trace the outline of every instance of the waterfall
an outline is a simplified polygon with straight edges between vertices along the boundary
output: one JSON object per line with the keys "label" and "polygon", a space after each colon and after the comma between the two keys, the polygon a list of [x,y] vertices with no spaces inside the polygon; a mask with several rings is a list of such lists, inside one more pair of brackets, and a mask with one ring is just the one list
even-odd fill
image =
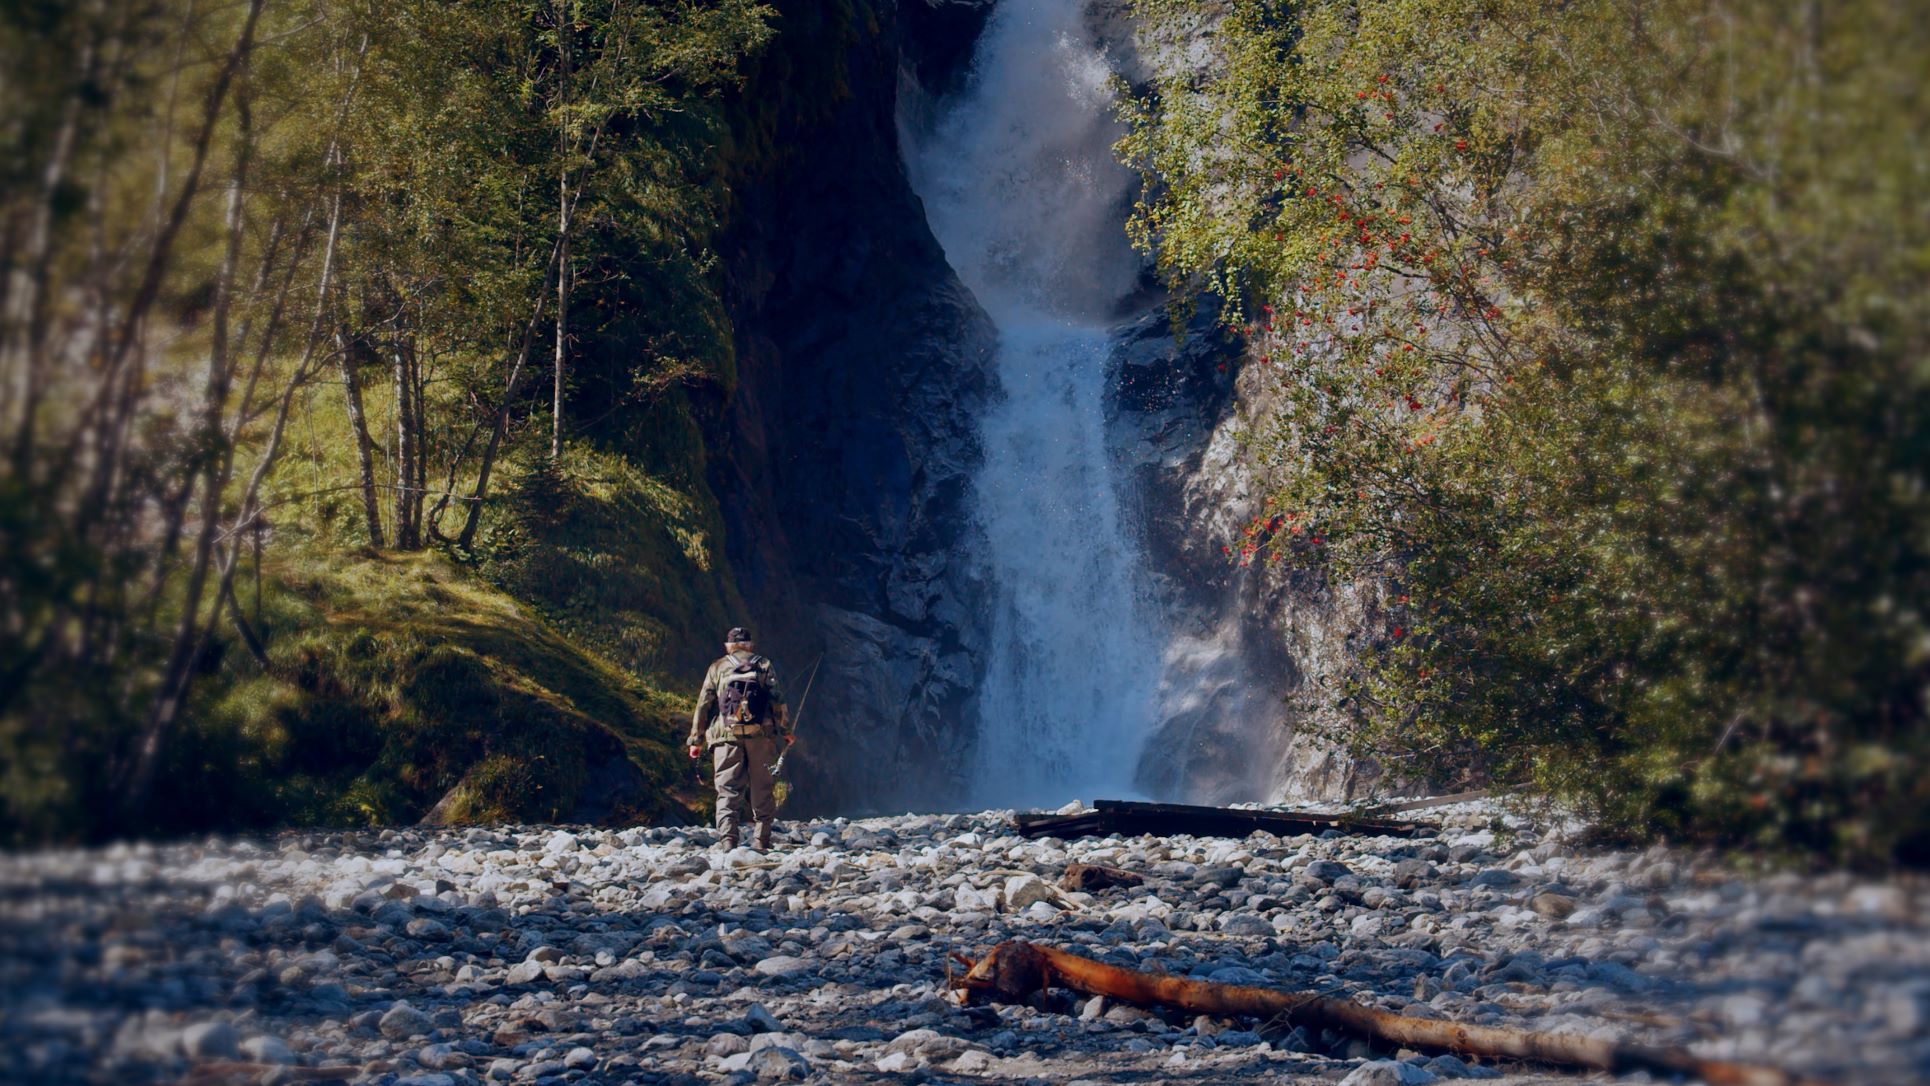
{"label": "waterfall", "polygon": [[1122,317],[1140,265],[1124,236],[1123,222],[1133,180],[1109,150],[1119,133],[1110,113],[1109,68],[1082,25],[1080,0],[1009,0],[997,7],[981,38],[971,79],[925,130],[907,135],[907,168],[950,263],[994,320],[999,332],[997,370],[1005,397],[982,418],[983,461],[976,480],[975,508],[996,593],[970,799],[988,805],[1056,805],[1074,796],[1133,794],[1136,765],[1156,720],[1165,633],[1149,594],[1145,560],[1121,499],[1122,483],[1108,450],[1104,407],[1111,326]]}

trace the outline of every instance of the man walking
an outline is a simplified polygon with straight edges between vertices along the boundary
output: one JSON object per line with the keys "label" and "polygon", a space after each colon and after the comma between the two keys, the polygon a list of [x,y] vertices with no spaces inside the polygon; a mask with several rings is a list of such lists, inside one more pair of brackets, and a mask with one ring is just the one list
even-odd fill
{"label": "man walking", "polygon": [[725,849],[738,846],[747,801],[755,825],[753,848],[769,850],[776,808],[775,781],[770,770],[781,742],[787,746],[792,742],[787,707],[771,661],[755,654],[752,639],[746,628],[735,627],[726,634],[726,655],[711,665],[706,674],[687,741],[688,753],[694,761],[708,748],[713,752],[714,782],[717,795],[716,820]]}

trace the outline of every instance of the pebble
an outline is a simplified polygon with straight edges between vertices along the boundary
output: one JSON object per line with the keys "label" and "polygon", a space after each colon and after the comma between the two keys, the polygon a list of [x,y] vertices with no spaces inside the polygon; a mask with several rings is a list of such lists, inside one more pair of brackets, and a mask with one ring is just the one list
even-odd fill
{"label": "pebble", "polygon": [[216,1021],[196,1023],[188,1026],[180,1033],[180,1042],[183,1052],[192,1059],[205,1060],[234,1057],[238,1054],[242,1038],[232,1025],[225,1022]]}
{"label": "pebble", "polygon": [[784,1027],[767,1008],[760,1004],[751,1006],[745,1013],[744,1020],[753,1032],[762,1033],[783,1031]]}
{"label": "pebble", "polygon": [[278,1037],[266,1035],[257,1035],[240,1042],[239,1049],[241,1055],[251,1062],[274,1064],[290,1064],[296,1062],[296,1055],[289,1046]]}
{"label": "pebble", "polygon": [[810,1062],[801,1054],[789,1048],[768,1047],[750,1056],[745,1069],[754,1072],[758,1081],[780,1081],[801,1080],[809,1076],[811,1069]]}
{"label": "pebble", "polygon": [[405,1002],[398,1002],[378,1019],[378,1028],[383,1036],[393,1039],[403,1039],[425,1035],[433,1031],[434,1025],[429,1016]]}
{"label": "pebble", "polygon": [[1015,912],[1022,910],[1036,903],[1049,903],[1057,897],[1051,886],[1037,875],[1027,874],[1009,877],[1004,886],[1003,897],[1006,910]]}
{"label": "pebble", "polygon": [[[1636,853],[1583,849],[1478,802],[1426,813],[1446,828],[1414,839],[1347,837],[1019,839],[1003,811],[785,823],[775,852],[716,852],[709,828],[410,827],[0,854],[0,1082],[178,1082],[192,1060],[363,1066],[370,1086],[520,1086],[545,1082],[945,1080],[1413,1083],[1490,1076],[1527,1083],[1550,1079],[1512,1064],[1495,1069],[1433,1052],[1393,1061],[1347,1038],[1253,1021],[1175,1016],[1057,993],[1036,1007],[960,1008],[946,996],[947,958],[1018,936],[1184,977],[1322,991],[1423,1017],[1669,1043],[1697,1040],[1736,1059],[1781,1064],[1830,1081],[1929,1081],[1930,945],[1922,880],[1740,875],[1712,858],[1665,849]],[[1057,885],[1074,862],[1132,872],[1138,886]]]}
{"label": "pebble", "polygon": [[761,960],[753,967],[756,973],[768,977],[785,978],[812,971],[816,968],[816,963],[807,958],[787,955],[778,955]]}
{"label": "pebble", "polygon": [[1389,1060],[1374,1060],[1362,1064],[1341,1080],[1341,1086],[1422,1086],[1437,1081],[1438,1076],[1427,1068],[1414,1064]]}
{"label": "pebble", "polygon": [[1530,901],[1530,909],[1538,915],[1552,919],[1566,919],[1576,911],[1576,902],[1571,897],[1551,892],[1543,892],[1535,895]]}
{"label": "pebble", "polygon": [[1331,885],[1339,879],[1352,874],[1345,864],[1330,859],[1319,859],[1311,862],[1304,869],[1307,876],[1322,883]]}

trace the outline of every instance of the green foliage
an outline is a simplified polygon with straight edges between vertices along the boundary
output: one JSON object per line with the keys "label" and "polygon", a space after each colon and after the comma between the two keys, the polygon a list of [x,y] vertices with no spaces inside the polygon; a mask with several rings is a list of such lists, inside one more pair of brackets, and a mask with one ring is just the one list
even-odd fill
{"label": "green foliage", "polygon": [[1924,860],[1930,841],[1924,712],[1930,677],[1930,496],[1930,391],[1923,298],[1930,243],[1913,193],[1930,171],[1918,132],[1926,121],[1924,27],[1880,1],[1813,8],[1380,0],[1376,3],[1146,0],[1151,44],[1212,25],[1215,61],[1167,76],[1130,106],[1123,153],[1149,181],[1133,230],[1174,284],[1218,290],[1281,408],[1250,446],[1274,490],[1239,546],[1240,561],[1287,561],[1385,581],[1394,604],[1342,703],[1352,724],[1341,737],[1414,776],[1490,776],[1579,807],[1612,832],[1787,847],[1853,861]]}
{"label": "green foliage", "polygon": [[715,655],[716,638],[743,612],[722,554],[722,521],[714,501],[695,477],[677,483],[645,473],[628,457],[578,447],[561,466],[540,458],[512,484],[508,507],[487,533],[480,548],[483,573],[520,599],[529,601],[570,638],[641,674],[663,676],[666,683],[687,682]]}
{"label": "green foliage", "polygon": [[718,94],[734,82],[739,61],[769,38],[768,10],[746,0],[670,4],[629,0],[468,0],[377,5],[342,21],[343,40],[375,42],[356,67],[361,84],[345,138],[355,199],[348,260],[430,353],[447,357],[463,387],[487,398],[501,396],[501,359],[515,352],[543,292],[558,224],[559,176],[568,175],[572,204],[573,334],[591,354],[622,357],[624,363],[588,367],[595,409],[681,381],[713,379],[726,367],[730,346],[708,246],[719,196],[711,177]]}
{"label": "green foliage", "polygon": [[[664,667],[687,658],[688,623],[719,627],[729,585],[686,388],[728,383],[732,340],[711,248],[721,204],[722,97],[771,34],[769,9],[749,0],[278,0],[215,6],[170,1],[135,5],[13,4],[0,11],[0,221],[0,382],[37,395],[0,405],[0,836],[21,841],[242,826],[415,818],[446,795],[445,817],[554,818],[624,751],[650,782],[640,817],[681,810],[676,699],[658,687]],[[541,340],[565,339],[570,396],[592,481],[567,498],[568,517],[541,523],[481,479],[540,481],[553,464],[530,448],[534,388],[550,373]],[[376,518],[399,550],[433,546],[473,506],[495,532],[469,568],[364,550]],[[150,735],[164,748],[163,781],[142,805],[125,790]],[[555,274],[566,263],[574,281],[567,337],[557,337]],[[432,584],[467,621],[452,626],[417,597]],[[232,611],[220,596],[224,567],[241,573]],[[367,427],[352,426],[344,390],[353,382]],[[266,659],[244,645],[250,620]]]}
{"label": "green foliage", "polygon": [[287,557],[269,570],[263,629],[270,636],[271,667],[263,673],[244,659],[224,659],[162,774],[159,832],[308,824],[391,824],[433,816],[444,821],[552,822],[567,819],[585,799],[594,757],[630,757],[651,786],[631,809],[611,812],[615,819],[687,818],[678,790],[683,719],[680,702],[594,654],[447,560],[430,555],[336,555],[327,551]]}

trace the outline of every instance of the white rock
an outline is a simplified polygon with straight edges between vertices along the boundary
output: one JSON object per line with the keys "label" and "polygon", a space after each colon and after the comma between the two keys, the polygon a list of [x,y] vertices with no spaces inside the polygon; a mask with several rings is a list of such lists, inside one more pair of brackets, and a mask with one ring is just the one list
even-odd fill
{"label": "white rock", "polygon": [[779,1047],[772,1047],[748,1054],[746,1069],[754,1071],[760,1080],[798,1080],[808,1077],[811,1069],[809,1061],[800,1053],[792,1049]]}
{"label": "white rock", "polygon": [[888,1052],[905,1052],[914,1054],[930,1061],[939,1062],[954,1058],[969,1047],[969,1043],[962,1039],[927,1028],[918,1028],[903,1032],[887,1045]]}
{"label": "white rock", "polygon": [[1391,1060],[1377,1060],[1362,1064],[1341,1081],[1341,1086],[1420,1086],[1437,1081],[1438,1076],[1423,1067]]}
{"label": "white rock", "polygon": [[954,911],[959,912],[990,912],[996,910],[997,894],[993,891],[981,890],[968,886],[959,886],[954,893]]}
{"label": "white rock", "polygon": [[226,1022],[215,1021],[197,1023],[184,1027],[179,1038],[183,1052],[191,1058],[203,1060],[234,1057],[239,1050],[240,1034]]}
{"label": "white rock", "polygon": [[760,960],[754,967],[754,971],[761,975],[772,977],[790,977],[814,970],[817,964],[808,958],[784,955],[777,955]]}
{"label": "white rock", "polygon": [[278,1037],[263,1034],[251,1037],[241,1042],[239,1048],[242,1055],[252,1062],[274,1064],[290,1064],[296,1061],[295,1054],[285,1042]]}
{"label": "white rock", "polygon": [[428,1016],[405,1001],[399,1001],[379,1018],[379,1030],[383,1035],[392,1039],[399,1039],[426,1034],[432,1031],[434,1027]]}
{"label": "white rock", "polygon": [[1901,920],[1909,917],[1908,896],[1902,887],[1885,884],[1863,884],[1852,889],[1846,898],[1845,905],[1850,912],[1872,916],[1878,916]]}
{"label": "white rock", "polygon": [[1050,902],[1055,896],[1053,890],[1037,875],[1026,874],[1008,877],[1003,889],[1003,900],[1007,911],[1016,912],[1038,902]]}
{"label": "white rock", "polygon": [[765,855],[749,847],[741,846],[731,850],[721,858],[721,866],[730,869],[738,869],[762,866],[766,863]]}
{"label": "white rock", "polygon": [[958,1073],[972,1075],[982,1075],[993,1071],[999,1064],[998,1058],[983,1050],[971,1049],[964,1052],[951,1062],[950,1067]]}

